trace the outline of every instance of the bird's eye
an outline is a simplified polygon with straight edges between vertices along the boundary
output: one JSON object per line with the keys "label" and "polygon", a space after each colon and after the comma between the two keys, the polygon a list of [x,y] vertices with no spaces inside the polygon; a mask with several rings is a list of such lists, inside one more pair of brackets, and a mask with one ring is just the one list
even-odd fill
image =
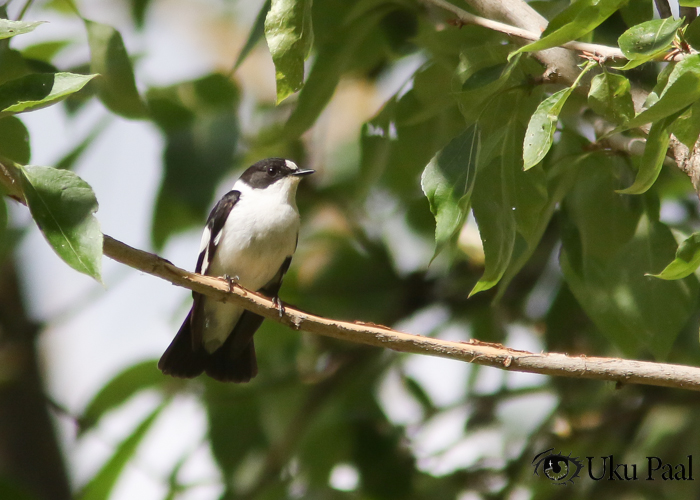
{"label": "bird's eye", "polygon": [[276,167],[269,167],[267,170],[267,174],[271,177],[272,177],[276,176],[278,172],[278,168]]}

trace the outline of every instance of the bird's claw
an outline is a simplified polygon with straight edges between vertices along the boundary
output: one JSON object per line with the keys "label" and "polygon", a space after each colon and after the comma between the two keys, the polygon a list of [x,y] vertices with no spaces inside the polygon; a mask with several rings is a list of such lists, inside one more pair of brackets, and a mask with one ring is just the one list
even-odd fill
{"label": "bird's claw", "polygon": [[280,318],[282,318],[284,314],[285,309],[283,304],[279,297],[273,297],[272,301],[273,305],[277,308],[279,315]]}
{"label": "bird's claw", "polygon": [[229,293],[233,293],[234,286],[238,284],[240,278],[237,275],[232,277],[230,275],[226,274],[225,273],[224,278],[228,283],[229,287]]}

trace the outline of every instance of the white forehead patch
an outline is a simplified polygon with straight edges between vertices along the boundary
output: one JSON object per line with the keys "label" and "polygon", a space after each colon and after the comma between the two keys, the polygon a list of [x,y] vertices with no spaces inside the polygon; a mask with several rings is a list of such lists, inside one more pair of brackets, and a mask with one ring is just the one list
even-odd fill
{"label": "white forehead patch", "polygon": [[285,160],[286,165],[289,169],[294,170],[298,170],[298,166],[293,162],[290,160]]}

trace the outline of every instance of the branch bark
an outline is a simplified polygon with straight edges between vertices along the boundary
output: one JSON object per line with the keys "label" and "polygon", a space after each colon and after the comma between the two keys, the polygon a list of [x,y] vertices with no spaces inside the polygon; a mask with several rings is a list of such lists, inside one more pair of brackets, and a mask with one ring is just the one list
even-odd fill
{"label": "branch bark", "polygon": [[317,316],[286,305],[282,316],[269,298],[235,285],[229,290],[229,284],[225,279],[204,276],[186,271],[153,254],[135,249],[105,234],[104,245],[104,254],[119,262],[141,271],[164,279],[175,285],[184,287],[222,301],[235,303],[268,319],[282,323],[294,329],[347,341],[408,353],[428,355],[463,361],[508,370],[557,376],[679,388],[700,391],[700,368],[678,365],[611,358],[577,356],[555,353],[535,353],[507,348],[499,344],[484,343],[473,339],[468,342],[454,342],[404,333],[387,327],[370,323],[340,321]]}
{"label": "branch bark", "polygon": [[[518,38],[523,45],[540,39],[541,34],[547,25],[547,21],[526,3],[519,0],[508,1],[505,7],[501,1],[467,0],[475,9],[481,12],[487,17],[476,16],[444,0],[423,0],[424,3],[434,5],[454,14],[461,23],[480,26]],[[619,48],[583,42],[572,41],[565,44],[560,48],[552,48],[532,54],[546,66],[549,77],[570,85],[575,81],[580,71],[575,58],[570,51],[583,51],[595,54],[606,59],[627,59]],[[491,17],[513,23],[513,25],[486,18]]]}

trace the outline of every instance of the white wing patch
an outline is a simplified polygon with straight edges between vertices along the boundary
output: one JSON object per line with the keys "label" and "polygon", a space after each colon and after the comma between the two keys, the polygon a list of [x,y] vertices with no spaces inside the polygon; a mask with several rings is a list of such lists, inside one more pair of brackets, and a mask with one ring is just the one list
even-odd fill
{"label": "white wing patch", "polygon": [[208,246],[210,241],[211,234],[209,226],[207,226],[209,225],[205,226],[200,244],[199,253],[203,252]]}

